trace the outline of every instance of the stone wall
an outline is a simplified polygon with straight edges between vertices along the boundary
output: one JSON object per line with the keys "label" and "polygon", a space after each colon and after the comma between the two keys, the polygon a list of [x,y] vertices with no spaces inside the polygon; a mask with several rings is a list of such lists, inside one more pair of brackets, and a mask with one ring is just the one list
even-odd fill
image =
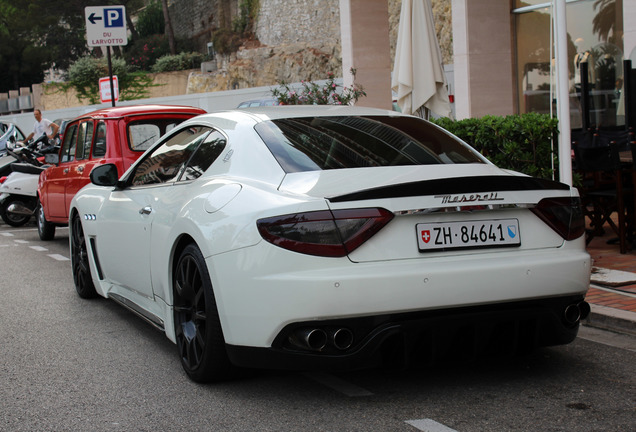
{"label": "stone wall", "polygon": [[256,36],[261,43],[270,46],[276,46],[301,43],[313,46],[335,45],[340,43],[340,17],[339,0],[260,0],[260,5],[256,28]]}
{"label": "stone wall", "polygon": [[231,28],[232,19],[237,15],[239,0],[178,0],[169,2],[169,9],[173,30],[175,37],[191,38],[195,40],[196,44],[201,50],[205,49],[206,43],[212,40],[212,35],[213,31],[219,28]]}

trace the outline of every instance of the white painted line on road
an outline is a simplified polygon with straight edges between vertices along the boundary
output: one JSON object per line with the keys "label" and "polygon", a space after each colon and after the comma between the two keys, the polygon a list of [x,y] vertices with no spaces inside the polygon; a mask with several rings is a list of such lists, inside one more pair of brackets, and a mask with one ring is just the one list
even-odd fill
{"label": "white painted line on road", "polygon": [[48,249],[44,247],[40,246],[29,246],[29,248],[33,249],[33,250],[41,252],[46,251],[48,251]]}
{"label": "white painted line on road", "polygon": [[15,228],[11,228],[10,231],[11,233],[22,232],[28,232],[37,231],[37,227],[33,227],[35,228],[23,228],[19,229]]}
{"label": "white painted line on road", "polygon": [[62,255],[58,254],[49,254],[48,256],[58,261],[69,261],[70,259]]}
{"label": "white painted line on road", "polygon": [[371,396],[374,394],[363,388],[357,386],[334,376],[326,373],[313,372],[303,374],[309,378],[328,387],[333,389],[350,397],[358,397]]}
{"label": "white painted line on road", "polygon": [[621,349],[624,349],[629,351],[636,352],[636,340],[632,335],[617,333],[584,325],[579,328],[578,338]]}
{"label": "white painted line on road", "polygon": [[446,426],[431,419],[420,419],[416,420],[407,420],[406,423],[411,425],[421,431],[426,432],[457,432],[457,431]]}
{"label": "white painted line on road", "polygon": [[14,234],[6,232],[2,232],[4,233],[1,233],[1,235],[6,237],[10,237],[14,236]]}
{"label": "white painted line on road", "polygon": [[15,243],[24,244],[26,244],[31,243],[29,241],[25,240],[14,240]]}

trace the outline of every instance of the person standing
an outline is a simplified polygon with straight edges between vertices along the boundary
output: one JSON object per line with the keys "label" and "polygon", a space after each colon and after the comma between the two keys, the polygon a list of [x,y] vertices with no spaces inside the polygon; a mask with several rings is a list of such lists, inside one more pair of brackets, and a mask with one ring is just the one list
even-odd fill
{"label": "person standing", "polygon": [[40,138],[42,134],[46,134],[49,139],[53,139],[58,132],[59,126],[47,119],[43,119],[40,109],[36,108],[34,111],[35,122],[34,126],[34,130],[26,138],[25,142],[27,142],[33,138]]}

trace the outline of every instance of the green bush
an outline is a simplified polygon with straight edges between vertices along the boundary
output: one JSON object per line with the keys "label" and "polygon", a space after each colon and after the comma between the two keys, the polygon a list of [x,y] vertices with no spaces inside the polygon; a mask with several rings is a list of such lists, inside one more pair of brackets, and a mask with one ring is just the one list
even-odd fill
{"label": "green bush", "polygon": [[150,71],[152,67],[160,57],[170,54],[169,44],[167,39],[164,35],[156,34],[138,40],[128,45],[125,50],[124,57],[129,65],[136,70],[146,71]]}
{"label": "green bush", "polygon": [[194,52],[186,53],[184,52],[176,55],[167,55],[160,58],[156,61],[152,68],[152,72],[156,72],[156,73],[191,69],[198,68],[204,59],[204,55],[200,53]]}
{"label": "green bush", "polygon": [[[454,134],[468,143],[499,167],[518,171],[536,177],[551,179],[553,175],[553,169],[557,170],[557,160],[552,149],[553,139],[558,134],[558,120],[545,114],[530,113],[521,115],[499,116],[486,116],[482,118],[473,118],[455,121],[447,118],[432,119],[432,122]],[[556,139],[554,145],[556,149]]]}
{"label": "green bush", "polygon": [[[70,88],[74,88],[80,101],[87,100],[92,104],[96,104],[100,102],[99,86],[99,79],[108,76],[108,68],[107,59],[103,58],[82,57],[71,65],[67,73],[67,82],[59,88],[64,91]],[[153,85],[152,80],[145,72],[133,72],[123,59],[119,58],[113,58],[111,62],[113,75],[117,75],[119,86],[119,96],[120,100],[129,100],[140,99],[148,96],[148,88]]]}
{"label": "green bush", "polygon": [[137,19],[136,28],[140,38],[144,38],[150,36],[158,34],[164,34],[165,22],[162,5],[161,5],[160,1],[154,0],[149,3],[139,14]]}
{"label": "green bush", "polygon": [[253,32],[254,28],[254,24],[258,14],[259,6],[259,0],[241,0],[239,4],[239,12],[237,17],[232,21],[232,29],[235,33],[243,36],[247,36]]}

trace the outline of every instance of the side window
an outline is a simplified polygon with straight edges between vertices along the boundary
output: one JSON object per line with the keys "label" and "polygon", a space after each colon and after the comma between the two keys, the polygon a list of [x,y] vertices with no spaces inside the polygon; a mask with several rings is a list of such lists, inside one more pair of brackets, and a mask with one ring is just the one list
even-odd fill
{"label": "side window", "polygon": [[62,147],[61,158],[61,162],[68,162],[74,160],[75,151],[77,139],[77,134],[78,124],[76,123],[67,127],[64,140]]}
{"label": "side window", "polygon": [[203,143],[198,148],[188,162],[186,167],[179,181],[187,181],[194,180],[203,174],[218,157],[222,152],[226,145],[226,137],[217,131],[212,131],[205,139]]}
{"label": "side window", "polygon": [[77,144],[76,159],[81,160],[90,158],[90,152],[93,136],[93,122],[94,121],[91,120],[80,123]]}
{"label": "side window", "polygon": [[132,180],[131,184],[135,186],[171,182],[176,181],[179,177],[184,166],[209,132],[211,128],[205,127],[191,127],[183,130],[170,138],[151,152],[136,168],[135,172],[132,175]]}
{"label": "side window", "polygon": [[97,125],[95,137],[95,143],[93,149],[93,158],[105,157],[106,153],[106,124],[104,121],[100,121]]}

